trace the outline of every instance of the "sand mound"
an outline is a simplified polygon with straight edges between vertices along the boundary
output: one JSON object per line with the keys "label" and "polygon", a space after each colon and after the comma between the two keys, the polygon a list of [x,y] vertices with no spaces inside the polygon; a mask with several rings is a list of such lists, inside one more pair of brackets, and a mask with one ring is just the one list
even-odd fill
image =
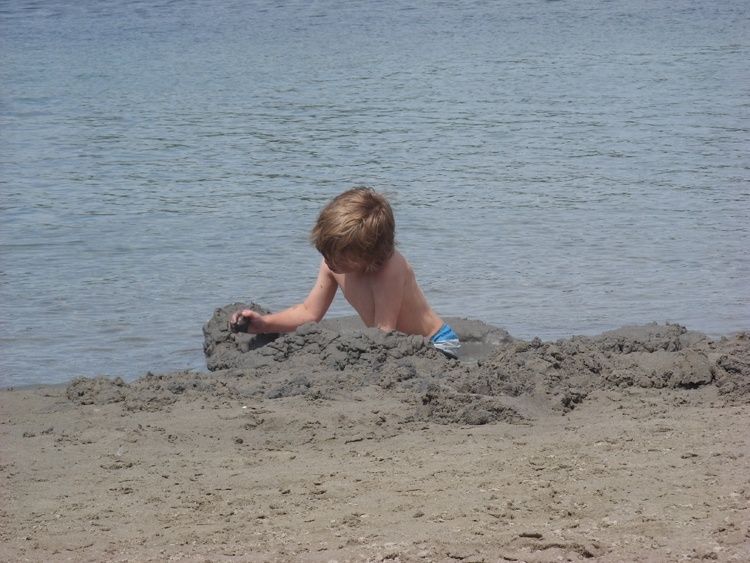
{"label": "sand mound", "polygon": [[[254,393],[273,399],[299,395],[332,399],[371,384],[398,395],[411,407],[416,418],[434,421],[479,424],[501,420],[515,422],[527,419],[523,406],[506,404],[503,398],[478,396],[472,393],[462,392],[445,383],[455,371],[466,378],[466,371],[500,348],[516,342],[506,331],[479,321],[453,318],[447,319],[459,333],[464,343],[461,362],[449,359],[432,347],[424,338],[394,332],[388,333],[365,327],[357,317],[346,317],[302,326],[293,333],[282,335],[264,335],[265,343],[255,335],[231,333],[228,326],[228,319],[234,311],[249,306],[241,303],[235,303],[216,310],[204,329],[207,363],[210,370],[234,370],[254,377]],[[253,310],[266,311],[261,306],[251,303]]]}
{"label": "sand mound", "polygon": [[[368,366],[378,365],[389,359],[416,357],[443,358],[423,338],[395,333],[385,334],[375,329],[367,329],[358,317],[352,316],[327,320],[320,323],[303,326],[293,333],[284,335],[273,334],[255,335],[244,333],[234,333],[229,330],[228,321],[233,312],[247,308],[266,314],[267,309],[255,303],[234,303],[215,310],[213,317],[203,326],[204,340],[204,350],[207,360],[207,366],[210,371],[237,368],[255,368],[277,362],[295,359],[299,363],[310,365],[319,364],[340,369],[360,364]],[[499,347],[515,341],[505,330],[474,320],[447,318],[448,322],[459,332],[463,343],[461,357],[465,361],[475,361],[485,358]]]}
{"label": "sand mound", "polygon": [[207,367],[211,371],[245,366],[250,357],[244,355],[251,350],[255,350],[264,346],[277,338],[278,334],[253,335],[245,333],[232,333],[229,328],[229,319],[234,312],[245,309],[250,309],[262,314],[271,312],[256,303],[245,304],[241,303],[235,303],[216,310],[211,318],[203,327],[204,339],[204,350],[207,360]]}
{"label": "sand mound", "polygon": [[159,410],[178,400],[209,396],[221,401],[256,397],[269,400],[300,396],[313,400],[351,400],[361,389],[370,388],[404,402],[406,416],[416,420],[477,425],[494,422],[527,423],[548,412],[569,412],[596,390],[634,387],[691,391],[712,386],[727,402],[747,402],[750,397],[750,339],[746,333],[716,341],[675,324],[625,327],[593,337],[577,336],[552,342],[516,340],[503,330],[475,320],[449,319],[465,345],[460,360],[448,359],[420,337],[365,328],[358,319],[349,317],[303,326],[290,334],[257,336],[230,332],[227,321],[233,310],[248,307],[265,312],[259,305],[236,303],[216,310],[204,327],[206,358],[210,373],[150,374],[132,383],[104,378],[78,378],[67,388],[68,399],[81,404],[123,403],[126,410]]}
{"label": "sand mound", "polygon": [[704,335],[673,324],[659,325],[655,324],[626,327],[594,337],[577,337],[546,343],[540,341],[518,342],[513,346],[499,350],[459,385],[462,390],[487,395],[506,394],[516,396],[541,390],[548,395],[558,396],[563,407],[569,408],[594,389],[624,387],[694,389],[713,384],[728,398],[737,399],[747,395],[750,376],[748,336],[744,334],[715,342]]}

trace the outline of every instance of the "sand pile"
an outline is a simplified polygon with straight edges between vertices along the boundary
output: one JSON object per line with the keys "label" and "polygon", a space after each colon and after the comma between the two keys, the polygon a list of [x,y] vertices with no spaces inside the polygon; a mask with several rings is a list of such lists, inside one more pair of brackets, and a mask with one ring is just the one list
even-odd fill
{"label": "sand pile", "polygon": [[747,333],[715,342],[703,334],[689,331],[680,325],[650,325],[626,327],[594,337],[579,336],[553,342],[518,342],[511,346],[499,349],[484,363],[465,377],[452,383],[459,391],[485,395],[507,394],[513,396],[538,393],[557,398],[564,409],[572,408],[594,389],[639,387],[644,388],[696,389],[713,384],[729,400],[747,400],[750,371],[749,339]]}
{"label": "sand pile", "polygon": [[356,319],[350,318],[303,326],[291,334],[258,336],[230,331],[227,320],[233,311],[248,306],[260,311],[266,310],[255,304],[236,303],[218,309],[204,327],[206,360],[211,374],[182,373],[159,376],[151,374],[132,383],[104,378],[75,380],[67,389],[68,398],[80,404],[103,404],[122,401],[127,410],[155,410],[175,402],[177,398],[204,395],[228,399],[261,398],[270,400],[296,396],[327,400],[350,399],[357,390],[373,385],[403,401],[406,410],[417,420],[478,425],[499,421],[527,423],[547,411],[569,412],[595,390],[619,388],[694,389],[713,385],[727,401],[746,401],[750,393],[750,341],[746,334],[714,341],[704,335],[674,324],[626,327],[594,337],[579,336],[553,342],[515,340],[504,330],[476,321],[449,319],[465,344],[460,360],[448,359],[420,337],[365,328]]}

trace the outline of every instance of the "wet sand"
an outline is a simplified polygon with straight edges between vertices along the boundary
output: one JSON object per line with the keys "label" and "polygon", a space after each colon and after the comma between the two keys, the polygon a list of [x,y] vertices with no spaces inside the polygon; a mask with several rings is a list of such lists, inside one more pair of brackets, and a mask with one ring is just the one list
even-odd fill
{"label": "wet sand", "polygon": [[149,374],[131,383],[109,378],[79,378],[64,386],[0,391],[0,560],[142,561],[187,560],[296,561],[619,561],[750,560],[750,342],[747,333],[714,340],[676,325],[629,327],[594,337],[575,337],[555,342],[523,341],[478,321],[450,319],[466,344],[460,361],[447,359],[419,338],[362,329],[352,318],[302,327],[294,334],[262,339],[227,331],[226,316],[241,303],[219,309],[205,327],[208,373]]}

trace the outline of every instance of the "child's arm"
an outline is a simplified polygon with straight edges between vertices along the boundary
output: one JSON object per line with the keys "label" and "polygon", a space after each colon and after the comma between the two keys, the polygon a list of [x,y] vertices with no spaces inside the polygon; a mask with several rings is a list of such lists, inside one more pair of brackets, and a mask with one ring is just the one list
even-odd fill
{"label": "child's arm", "polygon": [[323,261],[316,282],[304,302],[290,307],[279,312],[266,315],[262,315],[248,309],[235,313],[230,321],[235,324],[239,317],[243,316],[249,320],[248,332],[256,334],[260,333],[291,332],[301,325],[310,322],[319,322],[323,317],[333,301],[338,285]]}
{"label": "child's arm", "polygon": [[374,308],[374,325],[381,330],[388,331],[396,330],[403,301],[408,270],[408,265],[403,257],[399,253],[395,253],[375,275],[373,290]]}

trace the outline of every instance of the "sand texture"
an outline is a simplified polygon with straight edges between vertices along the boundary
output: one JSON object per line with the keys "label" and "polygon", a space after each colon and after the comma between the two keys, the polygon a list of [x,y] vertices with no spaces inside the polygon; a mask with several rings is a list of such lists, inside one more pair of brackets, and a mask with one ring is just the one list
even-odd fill
{"label": "sand texture", "polygon": [[449,360],[420,338],[362,328],[354,318],[303,326],[292,334],[257,337],[228,330],[228,314],[245,304],[236,303],[217,310],[204,328],[208,373],[149,374],[131,383],[105,377],[79,378],[66,385],[0,391],[0,560],[63,561],[431,561],[472,563],[482,561],[750,561],[750,337],[745,333],[715,340],[673,324],[626,327],[594,337],[574,337],[555,342],[523,341],[476,320],[449,319],[465,344],[460,360]]}

